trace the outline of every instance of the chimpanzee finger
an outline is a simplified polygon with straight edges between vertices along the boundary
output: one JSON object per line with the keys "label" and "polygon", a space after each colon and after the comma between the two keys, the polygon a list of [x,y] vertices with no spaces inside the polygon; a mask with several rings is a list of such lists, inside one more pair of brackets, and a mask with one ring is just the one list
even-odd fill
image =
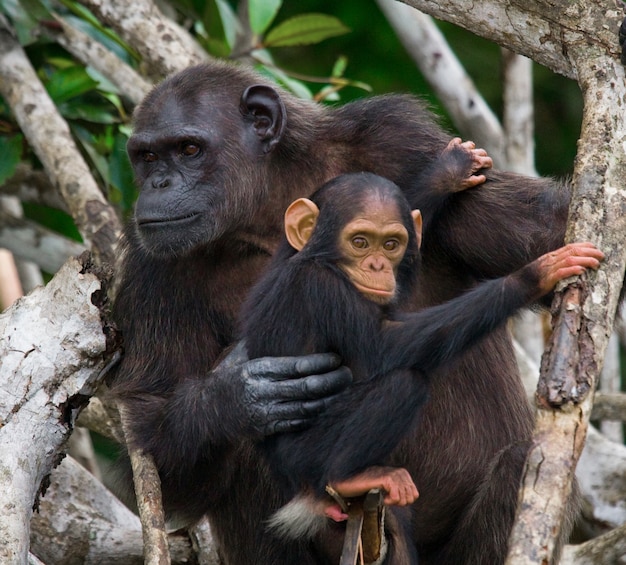
{"label": "chimpanzee finger", "polygon": [[335,370],[321,375],[311,375],[295,379],[274,382],[272,386],[272,396],[276,398],[280,398],[284,400],[296,400],[319,399],[335,394],[341,391],[351,384],[352,380],[352,373],[348,367],[343,366]]}
{"label": "chimpanzee finger", "polygon": [[304,402],[294,402],[275,404],[268,408],[267,417],[266,433],[270,434],[275,433],[293,432],[307,428],[314,422],[316,417],[326,410],[335,397],[329,397],[324,399]]}
{"label": "chimpanzee finger", "polygon": [[272,435],[278,433],[290,433],[294,432],[301,431],[308,428],[313,423],[311,419],[299,420],[295,419],[293,420],[280,420],[272,422],[271,430],[268,430],[268,435]]}
{"label": "chimpanzee finger", "polygon": [[341,364],[341,360],[337,355],[329,353],[321,353],[297,357],[265,357],[256,359],[249,361],[246,368],[249,374],[278,381],[294,379],[311,375],[325,374],[338,368]]}

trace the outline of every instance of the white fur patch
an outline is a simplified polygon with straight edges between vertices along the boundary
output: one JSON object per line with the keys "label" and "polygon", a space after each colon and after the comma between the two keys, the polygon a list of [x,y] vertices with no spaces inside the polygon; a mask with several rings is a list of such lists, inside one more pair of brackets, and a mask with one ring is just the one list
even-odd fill
{"label": "white fur patch", "polygon": [[272,515],[267,522],[269,529],[280,537],[293,540],[303,538],[307,539],[312,538],[318,533],[325,528],[327,522],[327,518],[319,513],[316,509],[314,500],[310,496],[304,495],[298,495]]}

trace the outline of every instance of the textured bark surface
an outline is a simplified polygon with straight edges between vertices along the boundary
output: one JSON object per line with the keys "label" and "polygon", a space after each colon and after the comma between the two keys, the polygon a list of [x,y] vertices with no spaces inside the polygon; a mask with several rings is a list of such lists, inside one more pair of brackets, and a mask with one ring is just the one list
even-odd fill
{"label": "textured bark surface", "polygon": [[97,276],[86,271],[84,262],[70,259],[46,287],[41,287],[22,299],[0,316],[0,461],[0,563],[26,563],[29,547],[30,519],[45,478],[60,460],[63,445],[71,432],[76,413],[94,391],[107,354],[107,343],[100,311],[96,305],[103,285]]}
{"label": "textured bark surface", "polygon": [[596,49],[618,61],[619,51],[616,36],[624,14],[615,3],[596,0],[482,0],[478,2],[474,0],[402,0],[403,2],[436,18],[453,23],[480,36],[491,40],[506,48],[526,56],[558,73],[574,79],[578,78],[576,66],[568,53],[572,45],[594,45]]}
{"label": "textured bark surface", "polygon": [[102,21],[111,27],[140,53],[151,75],[156,79],[162,78],[168,74],[207,60],[209,56],[188,33],[171,20],[163,15],[154,2],[150,0],[80,0],[80,3],[87,7]]}

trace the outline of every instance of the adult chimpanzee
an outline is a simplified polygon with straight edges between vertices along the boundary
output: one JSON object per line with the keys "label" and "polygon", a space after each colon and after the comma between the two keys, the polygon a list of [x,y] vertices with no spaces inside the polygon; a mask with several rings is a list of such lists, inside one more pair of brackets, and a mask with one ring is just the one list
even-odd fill
{"label": "adult chimpanzee", "polygon": [[[403,297],[411,296],[416,288],[422,223],[420,212],[412,210],[398,186],[372,173],[352,173],[333,178],[311,196],[293,201],[285,215],[286,238],[278,249],[267,273],[253,289],[241,312],[249,357],[296,355],[333,351],[352,371],[355,384],[305,431],[268,437],[261,445],[284,492],[291,497],[300,493],[273,522],[282,529],[312,536],[317,524],[308,517],[301,521],[308,527],[301,528],[294,510],[314,515],[328,485],[343,496],[379,488],[387,492],[387,504],[407,505],[418,497],[414,484],[395,468],[382,466],[417,416],[427,396],[428,377],[433,370],[456,357],[520,309],[550,291],[559,280],[584,271],[585,267],[597,268],[604,255],[591,244],[570,245],[543,256],[510,275],[482,283],[455,299],[406,315],[395,309]],[[451,193],[435,192],[442,206]],[[326,508],[337,506],[329,500]],[[467,153],[461,152],[460,165]]]}
{"label": "adult chimpanzee", "polygon": [[[421,102],[409,96],[375,97],[333,109],[294,98],[250,70],[214,63],[187,69],[159,84],[138,108],[128,149],[140,191],[134,218],[127,230],[116,310],[127,348],[113,389],[124,401],[132,418],[132,441],[153,454],[160,471],[167,512],[192,520],[207,512],[225,563],[325,563],[318,546],[279,543],[265,533],[265,519],[285,502],[253,449],[253,440],[302,427],[312,420],[351,379],[333,355],[248,361],[241,346],[214,369],[219,354],[234,338],[235,322],[242,300],[267,263],[282,232],[281,217],[290,202],[343,172],[371,171],[392,180],[403,190],[412,207],[430,219],[429,189],[441,171],[438,159],[450,139]],[[403,441],[391,457],[403,461],[421,490],[415,506],[415,539],[422,563],[460,563],[503,562],[517,498],[517,491],[533,420],[517,375],[510,339],[500,328],[445,370],[445,378],[434,378],[429,400],[420,418],[419,434]],[[489,170],[484,186],[455,195],[423,234],[423,271],[413,304],[417,309],[453,298],[483,279],[506,275],[563,243],[570,191],[551,181]],[[315,375],[334,370],[329,377]]]}

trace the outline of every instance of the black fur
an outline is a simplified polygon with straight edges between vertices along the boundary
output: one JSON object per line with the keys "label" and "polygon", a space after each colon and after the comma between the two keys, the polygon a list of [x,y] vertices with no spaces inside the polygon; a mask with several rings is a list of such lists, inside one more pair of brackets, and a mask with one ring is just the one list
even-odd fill
{"label": "black fur", "polygon": [[[404,226],[411,235],[406,253],[398,269],[398,286],[410,295],[415,291],[419,254],[408,203],[399,189],[388,181],[374,175],[362,173],[336,177],[311,196],[320,211],[311,239],[299,253],[284,240],[267,273],[253,290],[243,309],[244,335],[250,357],[297,355],[331,351],[338,354],[352,370],[355,383],[340,402],[331,406],[312,427],[299,433],[283,434],[266,439],[263,446],[275,473],[287,496],[293,496],[303,488],[312,487],[318,496],[322,496],[326,484],[346,479],[373,465],[383,465],[416,418],[427,396],[429,376],[433,370],[454,358],[501,324],[518,309],[539,296],[537,268],[529,266],[507,277],[485,282],[456,299],[410,314],[400,314],[393,308],[379,306],[361,294],[339,266],[344,259],[338,244],[341,230],[357,215],[361,217],[368,198],[375,193],[399,208]],[[449,195],[439,193],[443,202]]]}

